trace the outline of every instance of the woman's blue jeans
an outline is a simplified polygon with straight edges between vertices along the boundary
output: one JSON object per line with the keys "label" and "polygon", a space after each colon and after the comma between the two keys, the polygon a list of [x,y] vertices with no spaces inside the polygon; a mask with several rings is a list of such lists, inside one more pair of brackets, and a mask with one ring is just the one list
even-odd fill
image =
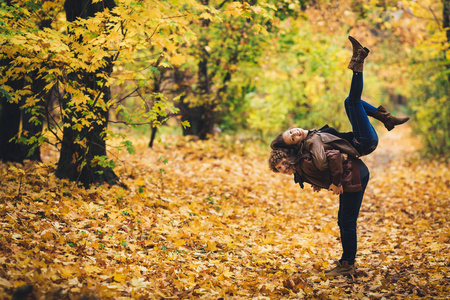
{"label": "woman's blue jeans", "polygon": [[341,241],[343,252],[340,262],[347,261],[351,264],[354,264],[357,250],[357,229],[356,231],[357,220],[365,190],[369,180],[369,173],[365,177],[361,178],[362,191],[358,192],[345,192],[339,196],[340,204],[338,214],[338,224],[340,229]]}
{"label": "woman's blue jeans", "polygon": [[369,120],[367,116],[372,116],[377,109],[361,99],[363,87],[363,76],[362,72],[353,72],[353,74],[349,96],[345,101],[345,109],[352,126],[354,137],[353,144],[358,152],[362,155],[366,155],[369,154],[375,150],[378,144],[378,137],[376,132]]}

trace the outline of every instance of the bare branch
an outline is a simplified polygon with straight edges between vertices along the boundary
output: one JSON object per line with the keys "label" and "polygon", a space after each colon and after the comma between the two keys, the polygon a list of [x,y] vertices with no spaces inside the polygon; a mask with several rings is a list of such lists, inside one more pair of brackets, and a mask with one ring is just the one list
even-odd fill
{"label": "bare branch", "polygon": [[113,105],[117,104],[123,101],[129,97],[133,94],[137,92],[140,88],[139,87],[137,88],[127,95],[117,101],[113,103]]}
{"label": "bare branch", "polygon": [[137,123],[133,123],[125,121],[111,121],[111,120],[108,122],[116,124],[134,125],[138,126],[143,125],[151,125],[155,123],[153,122],[149,122]]}
{"label": "bare branch", "polygon": [[188,16],[190,14],[184,14],[186,15],[181,15],[169,17],[164,17],[161,19],[172,19],[184,17]]}
{"label": "bare branch", "polygon": [[217,9],[221,9],[228,0],[225,0],[220,4],[219,5],[217,8]]}

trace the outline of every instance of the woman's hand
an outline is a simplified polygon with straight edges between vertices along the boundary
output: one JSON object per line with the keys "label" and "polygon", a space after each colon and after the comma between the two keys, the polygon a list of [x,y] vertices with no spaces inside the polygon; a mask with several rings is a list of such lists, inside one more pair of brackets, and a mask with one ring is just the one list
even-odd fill
{"label": "woman's hand", "polygon": [[313,185],[312,186],[314,192],[319,192],[321,189],[319,186]]}
{"label": "woman's hand", "polygon": [[338,195],[343,193],[343,189],[342,185],[340,186],[336,186],[336,185],[332,183],[329,188],[329,190],[333,192],[333,194],[334,194]]}

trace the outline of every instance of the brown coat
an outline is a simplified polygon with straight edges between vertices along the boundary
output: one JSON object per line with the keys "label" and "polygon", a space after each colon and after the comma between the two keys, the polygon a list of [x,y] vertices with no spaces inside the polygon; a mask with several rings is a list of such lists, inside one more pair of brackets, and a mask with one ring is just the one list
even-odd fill
{"label": "brown coat", "polygon": [[301,143],[300,147],[303,154],[307,152],[311,153],[313,161],[319,170],[325,170],[329,168],[328,161],[325,152],[327,150],[338,150],[341,152],[353,157],[358,158],[359,154],[357,151],[348,141],[331,134],[323,132],[310,131],[305,139]]}
{"label": "brown coat", "polygon": [[312,156],[309,154],[304,154],[296,165],[296,171],[294,175],[294,179],[303,189],[303,182],[309,183],[318,187],[328,189],[331,183],[338,185],[342,184],[344,192],[357,192],[362,190],[359,168],[359,159],[350,156],[344,160],[339,150],[325,150],[325,156],[328,161],[329,167],[321,171],[313,162]]}

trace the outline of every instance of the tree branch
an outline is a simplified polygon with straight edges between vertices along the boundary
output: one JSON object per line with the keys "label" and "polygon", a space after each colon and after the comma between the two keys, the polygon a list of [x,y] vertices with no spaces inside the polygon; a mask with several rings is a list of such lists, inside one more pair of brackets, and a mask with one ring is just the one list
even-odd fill
{"label": "tree branch", "polygon": [[137,88],[127,95],[113,103],[113,105],[117,104],[123,101],[139,90],[140,89],[139,87]]}

